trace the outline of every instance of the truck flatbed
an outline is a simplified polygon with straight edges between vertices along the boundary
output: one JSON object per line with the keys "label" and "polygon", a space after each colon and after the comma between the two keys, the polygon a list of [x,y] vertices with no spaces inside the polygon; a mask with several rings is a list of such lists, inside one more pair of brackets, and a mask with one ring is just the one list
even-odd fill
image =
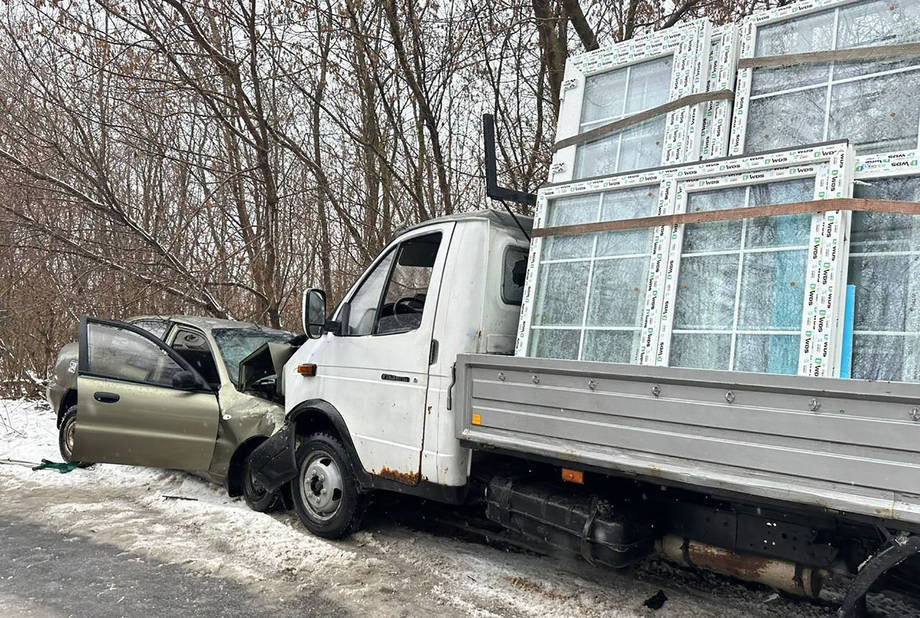
{"label": "truck flatbed", "polygon": [[469,354],[457,356],[454,402],[458,435],[464,446],[529,455],[613,473],[721,492],[747,495],[904,523],[907,529],[920,530],[920,389],[911,384],[652,367],[590,362]]}

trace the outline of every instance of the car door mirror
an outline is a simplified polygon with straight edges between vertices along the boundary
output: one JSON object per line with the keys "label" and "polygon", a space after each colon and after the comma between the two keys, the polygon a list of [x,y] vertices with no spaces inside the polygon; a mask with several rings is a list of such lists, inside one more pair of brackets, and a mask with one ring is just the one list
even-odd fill
{"label": "car door mirror", "polygon": [[305,334],[312,339],[318,338],[326,331],[326,295],[324,291],[316,288],[312,288],[304,291],[302,306],[302,327]]}
{"label": "car door mirror", "polygon": [[202,384],[197,376],[193,373],[189,371],[180,371],[172,376],[171,384],[173,388],[184,390],[188,390],[202,386]]}

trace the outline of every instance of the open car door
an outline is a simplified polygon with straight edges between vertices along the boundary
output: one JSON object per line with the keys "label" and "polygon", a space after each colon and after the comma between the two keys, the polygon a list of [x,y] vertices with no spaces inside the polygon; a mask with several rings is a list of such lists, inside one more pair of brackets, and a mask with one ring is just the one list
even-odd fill
{"label": "open car door", "polygon": [[83,317],[80,324],[78,378],[78,408],[74,435],[73,460],[159,467],[193,471],[208,469],[216,441],[220,412],[216,393],[186,361],[163,342],[141,328],[117,321]]}

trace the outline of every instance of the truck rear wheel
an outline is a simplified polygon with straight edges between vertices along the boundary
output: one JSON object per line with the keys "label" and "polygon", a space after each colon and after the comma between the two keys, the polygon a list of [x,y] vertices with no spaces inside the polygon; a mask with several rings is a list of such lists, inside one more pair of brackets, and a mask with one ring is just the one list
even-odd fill
{"label": "truck rear wheel", "polygon": [[365,504],[365,497],[360,494],[346,451],[340,440],[326,433],[317,433],[309,436],[297,451],[298,472],[291,486],[294,507],[300,519],[306,528],[318,536],[331,539],[343,538],[358,529]]}

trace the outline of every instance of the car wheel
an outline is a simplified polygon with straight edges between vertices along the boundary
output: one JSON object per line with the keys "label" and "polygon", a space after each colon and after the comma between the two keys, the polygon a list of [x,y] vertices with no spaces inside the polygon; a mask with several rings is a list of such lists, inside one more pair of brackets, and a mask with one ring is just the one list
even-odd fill
{"label": "car wheel", "polygon": [[[73,462],[72,456],[74,435],[77,410],[77,405],[72,405],[66,410],[59,429],[59,447],[60,453],[65,462]],[[76,462],[78,466],[84,468],[93,465],[91,462]]]}
{"label": "car wheel", "polygon": [[318,536],[331,539],[343,538],[359,528],[366,501],[365,496],[360,493],[346,451],[340,440],[328,434],[317,433],[308,437],[297,451],[298,474],[291,483],[292,496],[295,510],[305,527]]}
{"label": "car wheel", "polygon": [[251,509],[258,512],[269,512],[277,509],[281,504],[281,498],[280,491],[269,491],[263,487],[255,477],[251,469],[251,458],[247,457],[244,463],[242,483],[244,500]]}

